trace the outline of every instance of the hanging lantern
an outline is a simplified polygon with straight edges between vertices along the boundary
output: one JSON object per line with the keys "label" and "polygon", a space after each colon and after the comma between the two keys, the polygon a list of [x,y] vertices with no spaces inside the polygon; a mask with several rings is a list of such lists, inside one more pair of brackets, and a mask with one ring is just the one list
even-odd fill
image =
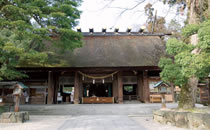
{"label": "hanging lantern", "polygon": [[95,79],[93,79],[93,84],[95,84]]}
{"label": "hanging lantern", "polygon": [[82,79],[84,82],[85,78],[84,75],[83,75]]}
{"label": "hanging lantern", "polygon": [[104,78],[102,81],[103,85],[105,82]]}

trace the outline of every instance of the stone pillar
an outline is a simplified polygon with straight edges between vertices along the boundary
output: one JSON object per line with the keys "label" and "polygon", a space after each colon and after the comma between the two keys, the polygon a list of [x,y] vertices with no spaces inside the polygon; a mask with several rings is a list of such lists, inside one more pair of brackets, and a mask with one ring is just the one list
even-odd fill
{"label": "stone pillar", "polygon": [[137,88],[138,92],[139,100],[142,101],[144,101],[143,92],[144,94],[143,89],[143,76],[142,72],[138,72],[137,79],[137,86],[138,90]]}
{"label": "stone pillar", "polygon": [[123,86],[122,77],[122,73],[120,70],[117,74],[117,78],[118,92],[118,102],[119,104],[123,104]]}
{"label": "stone pillar", "polygon": [[50,71],[48,73],[48,99],[47,104],[53,104],[54,90],[54,82],[53,73],[54,72]]}
{"label": "stone pillar", "polygon": [[118,86],[117,81],[118,83],[117,79],[117,75],[116,77],[115,75],[112,83],[113,92],[113,96],[117,101],[118,99]]}
{"label": "stone pillar", "polygon": [[79,104],[79,76],[78,72],[75,72],[75,76],[74,87],[74,104]]}
{"label": "stone pillar", "polygon": [[150,96],[149,83],[148,76],[148,72],[149,71],[145,70],[143,72],[143,99],[145,103],[149,103],[150,101]]}

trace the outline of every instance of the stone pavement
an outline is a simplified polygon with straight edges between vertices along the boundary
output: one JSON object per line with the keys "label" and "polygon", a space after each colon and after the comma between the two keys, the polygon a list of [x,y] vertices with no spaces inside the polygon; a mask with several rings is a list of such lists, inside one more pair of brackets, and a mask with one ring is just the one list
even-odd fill
{"label": "stone pavement", "polygon": [[105,115],[107,116],[101,115],[97,115],[93,116],[85,116],[73,117],[70,119],[65,121],[64,124],[59,127],[59,130],[96,130],[146,130],[142,125],[132,120],[132,119],[127,116],[111,115]]}
{"label": "stone pavement", "polygon": [[[12,129],[19,130],[138,130],[186,130],[184,129],[178,128],[171,126],[166,125],[162,125],[153,121],[152,116],[152,111],[155,109],[159,109],[161,105],[159,104],[82,104],[76,105],[71,104],[67,105],[25,105],[21,107],[21,110],[29,110],[33,115],[30,116],[30,120],[22,124],[17,123],[11,124],[0,124],[0,130],[14,130]],[[173,108],[177,106],[177,104],[168,104],[167,107]]]}

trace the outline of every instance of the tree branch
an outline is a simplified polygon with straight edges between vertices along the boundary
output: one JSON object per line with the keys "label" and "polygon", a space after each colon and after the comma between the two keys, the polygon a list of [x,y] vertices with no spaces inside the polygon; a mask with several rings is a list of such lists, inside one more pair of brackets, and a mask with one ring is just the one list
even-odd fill
{"label": "tree branch", "polygon": [[135,9],[136,8],[141,4],[145,2],[145,0],[142,1],[137,3],[137,4],[130,8],[126,8],[121,12],[119,16],[123,16],[121,15],[124,14],[126,11]]}

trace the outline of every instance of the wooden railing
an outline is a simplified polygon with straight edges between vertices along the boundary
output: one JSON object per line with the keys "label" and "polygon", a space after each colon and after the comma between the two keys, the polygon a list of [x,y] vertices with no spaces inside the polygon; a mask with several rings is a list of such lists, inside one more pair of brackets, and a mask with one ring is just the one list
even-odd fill
{"label": "wooden railing", "polygon": [[[160,103],[161,101],[161,95],[159,94],[153,94],[155,95],[150,95],[150,102],[153,103]],[[172,95],[170,94],[166,94],[165,97],[166,102],[173,102]]]}

